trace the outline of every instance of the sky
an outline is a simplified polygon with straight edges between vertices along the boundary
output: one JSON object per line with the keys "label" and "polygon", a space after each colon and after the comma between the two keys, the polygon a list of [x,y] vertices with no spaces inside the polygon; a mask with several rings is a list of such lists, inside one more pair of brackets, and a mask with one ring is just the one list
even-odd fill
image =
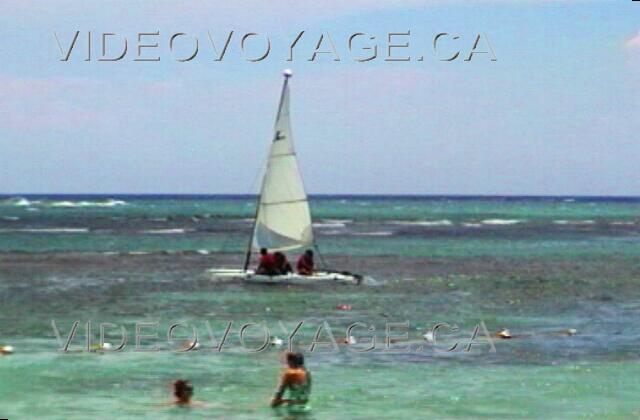
{"label": "sky", "polygon": [[[284,68],[292,68],[291,107],[293,136],[306,188],[311,194],[335,194],[640,195],[640,2],[573,0],[417,0],[380,2],[367,0],[206,2],[202,1],[84,1],[4,0],[0,24],[0,194],[32,193],[255,193],[270,142]],[[160,61],[135,61],[139,33],[157,31],[158,48],[144,50],[143,57],[160,56]],[[393,43],[409,42],[409,48],[393,49],[393,57],[411,55],[411,61],[386,61],[388,33],[409,32],[410,36],[393,36]],[[128,52],[120,61],[99,61],[102,33],[109,33],[107,57],[117,56],[126,37]],[[325,51],[329,36],[339,56],[320,54],[309,62],[321,34]],[[220,51],[230,31],[234,31],[224,58],[216,62],[210,36]],[[465,61],[479,33],[478,51],[494,50],[496,61],[487,53]],[[65,52],[77,30],[81,32],[67,61],[62,61],[57,39]],[[379,57],[366,62],[356,61],[370,52],[358,48],[376,45]],[[248,61],[262,53],[266,36],[272,47],[264,61]],[[349,37],[358,31],[376,38],[358,37],[352,54],[348,48]],[[289,47],[301,30],[305,31],[288,62]],[[199,54],[189,62],[177,61],[190,55],[197,37]],[[86,62],[87,34],[91,32],[92,59]],[[248,32],[261,34],[249,38],[242,52],[241,37]],[[432,50],[435,35],[449,33],[440,39],[437,54]],[[187,34],[176,38],[173,51],[168,46],[174,33]],[[461,56],[451,61],[440,61],[458,50]]]}

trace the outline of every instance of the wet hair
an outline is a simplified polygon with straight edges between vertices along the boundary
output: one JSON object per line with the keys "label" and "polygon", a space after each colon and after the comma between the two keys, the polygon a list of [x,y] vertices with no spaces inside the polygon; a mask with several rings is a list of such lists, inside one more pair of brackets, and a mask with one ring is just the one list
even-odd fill
{"label": "wet hair", "polygon": [[261,248],[260,250],[260,254],[262,255],[266,255],[268,251],[267,252],[267,248]]}
{"label": "wet hair", "polygon": [[313,251],[310,249],[309,249],[305,251],[305,255],[310,256],[308,257],[313,257]]}
{"label": "wet hair", "polygon": [[189,401],[193,394],[193,387],[188,380],[176,380],[173,385],[174,389],[174,395],[178,400],[183,401]]}
{"label": "wet hair", "polygon": [[304,367],[304,357],[302,353],[296,352],[288,352],[286,356],[286,360],[289,367],[294,368],[300,368]]}

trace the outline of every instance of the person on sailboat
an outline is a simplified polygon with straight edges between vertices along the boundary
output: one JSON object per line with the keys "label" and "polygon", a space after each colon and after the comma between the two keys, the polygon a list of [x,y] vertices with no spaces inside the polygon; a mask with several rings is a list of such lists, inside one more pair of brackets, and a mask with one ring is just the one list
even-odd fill
{"label": "person on sailboat", "polygon": [[[280,382],[272,399],[270,405],[275,408],[286,404],[290,410],[292,409],[303,412],[309,410],[308,402],[311,390],[311,375],[304,366],[304,357],[301,353],[291,352],[286,353],[286,360],[287,366],[281,376]],[[286,399],[283,397],[286,391],[288,394]]]}
{"label": "person on sailboat", "polygon": [[269,253],[266,248],[261,248],[260,253],[260,257],[258,266],[255,273],[272,276],[279,274],[277,270],[276,260],[273,254]]}
{"label": "person on sailboat", "polygon": [[314,270],[314,266],[313,251],[309,249],[301,256],[300,256],[297,262],[297,270],[298,274],[303,275],[312,275]]}
{"label": "person on sailboat", "polygon": [[293,272],[291,265],[288,260],[284,253],[278,251],[274,253],[274,256],[276,267],[277,272],[282,275],[285,275]]}

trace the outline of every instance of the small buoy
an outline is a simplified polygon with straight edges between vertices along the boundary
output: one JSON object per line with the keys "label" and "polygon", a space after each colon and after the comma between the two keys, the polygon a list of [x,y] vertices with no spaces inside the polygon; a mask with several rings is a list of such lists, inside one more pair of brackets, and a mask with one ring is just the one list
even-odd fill
{"label": "small buoy", "polygon": [[283,345],[283,340],[277,337],[272,337],[270,341],[270,344],[273,346],[279,347]]}
{"label": "small buoy", "polygon": [[198,350],[200,347],[200,343],[196,341],[197,342],[190,341],[186,341],[184,342],[183,343],[183,350],[187,351],[194,350]]}
{"label": "small buoy", "polygon": [[347,304],[341,304],[337,306],[336,309],[341,310],[348,311],[352,309],[352,306]]}
{"label": "small buoy", "polygon": [[562,330],[555,333],[554,334],[554,335],[563,336],[572,336],[576,334],[577,334],[577,329],[573,328],[569,328],[569,329]]}
{"label": "small buoy", "polygon": [[348,344],[346,345],[356,344],[357,342],[354,336],[348,336],[348,337],[341,338],[339,342],[341,344]]}
{"label": "small buoy", "polygon": [[106,342],[102,344],[95,344],[91,346],[91,350],[94,351],[98,351],[109,350],[113,347],[111,343]]}
{"label": "small buoy", "polygon": [[9,345],[4,346],[0,347],[0,354],[6,355],[13,354],[14,352],[14,347]]}
{"label": "small buoy", "polygon": [[114,346],[110,344],[112,343],[106,343],[107,342],[100,344],[100,343],[92,345],[91,347],[91,351],[111,350],[113,347]]}
{"label": "small buoy", "polygon": [[508,329],[504,328],[502,330],[498,332],[497,336],[500,338],[504,339],[508,339],[512,338],[512,337]]}

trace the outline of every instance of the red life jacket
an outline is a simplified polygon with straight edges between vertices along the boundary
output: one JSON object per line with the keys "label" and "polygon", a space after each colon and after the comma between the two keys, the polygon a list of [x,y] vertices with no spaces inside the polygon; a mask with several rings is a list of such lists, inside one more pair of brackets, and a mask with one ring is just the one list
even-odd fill
{"label": "red life jacket", "polygon": [[300,272],[305,272],[309,273],[313,272],[314,267],[314,263],[312,258],[308,258],[307,256],[303,254],[304,255],[300,256],[297,262],[297,271]]}
{"label": "red life jacket", "polygon": [[276,268],[276,263],[275,258],[273,254],[268,253],[265,255],[261,255],[259,262],[260,267],[268,271],[274,271]]}

